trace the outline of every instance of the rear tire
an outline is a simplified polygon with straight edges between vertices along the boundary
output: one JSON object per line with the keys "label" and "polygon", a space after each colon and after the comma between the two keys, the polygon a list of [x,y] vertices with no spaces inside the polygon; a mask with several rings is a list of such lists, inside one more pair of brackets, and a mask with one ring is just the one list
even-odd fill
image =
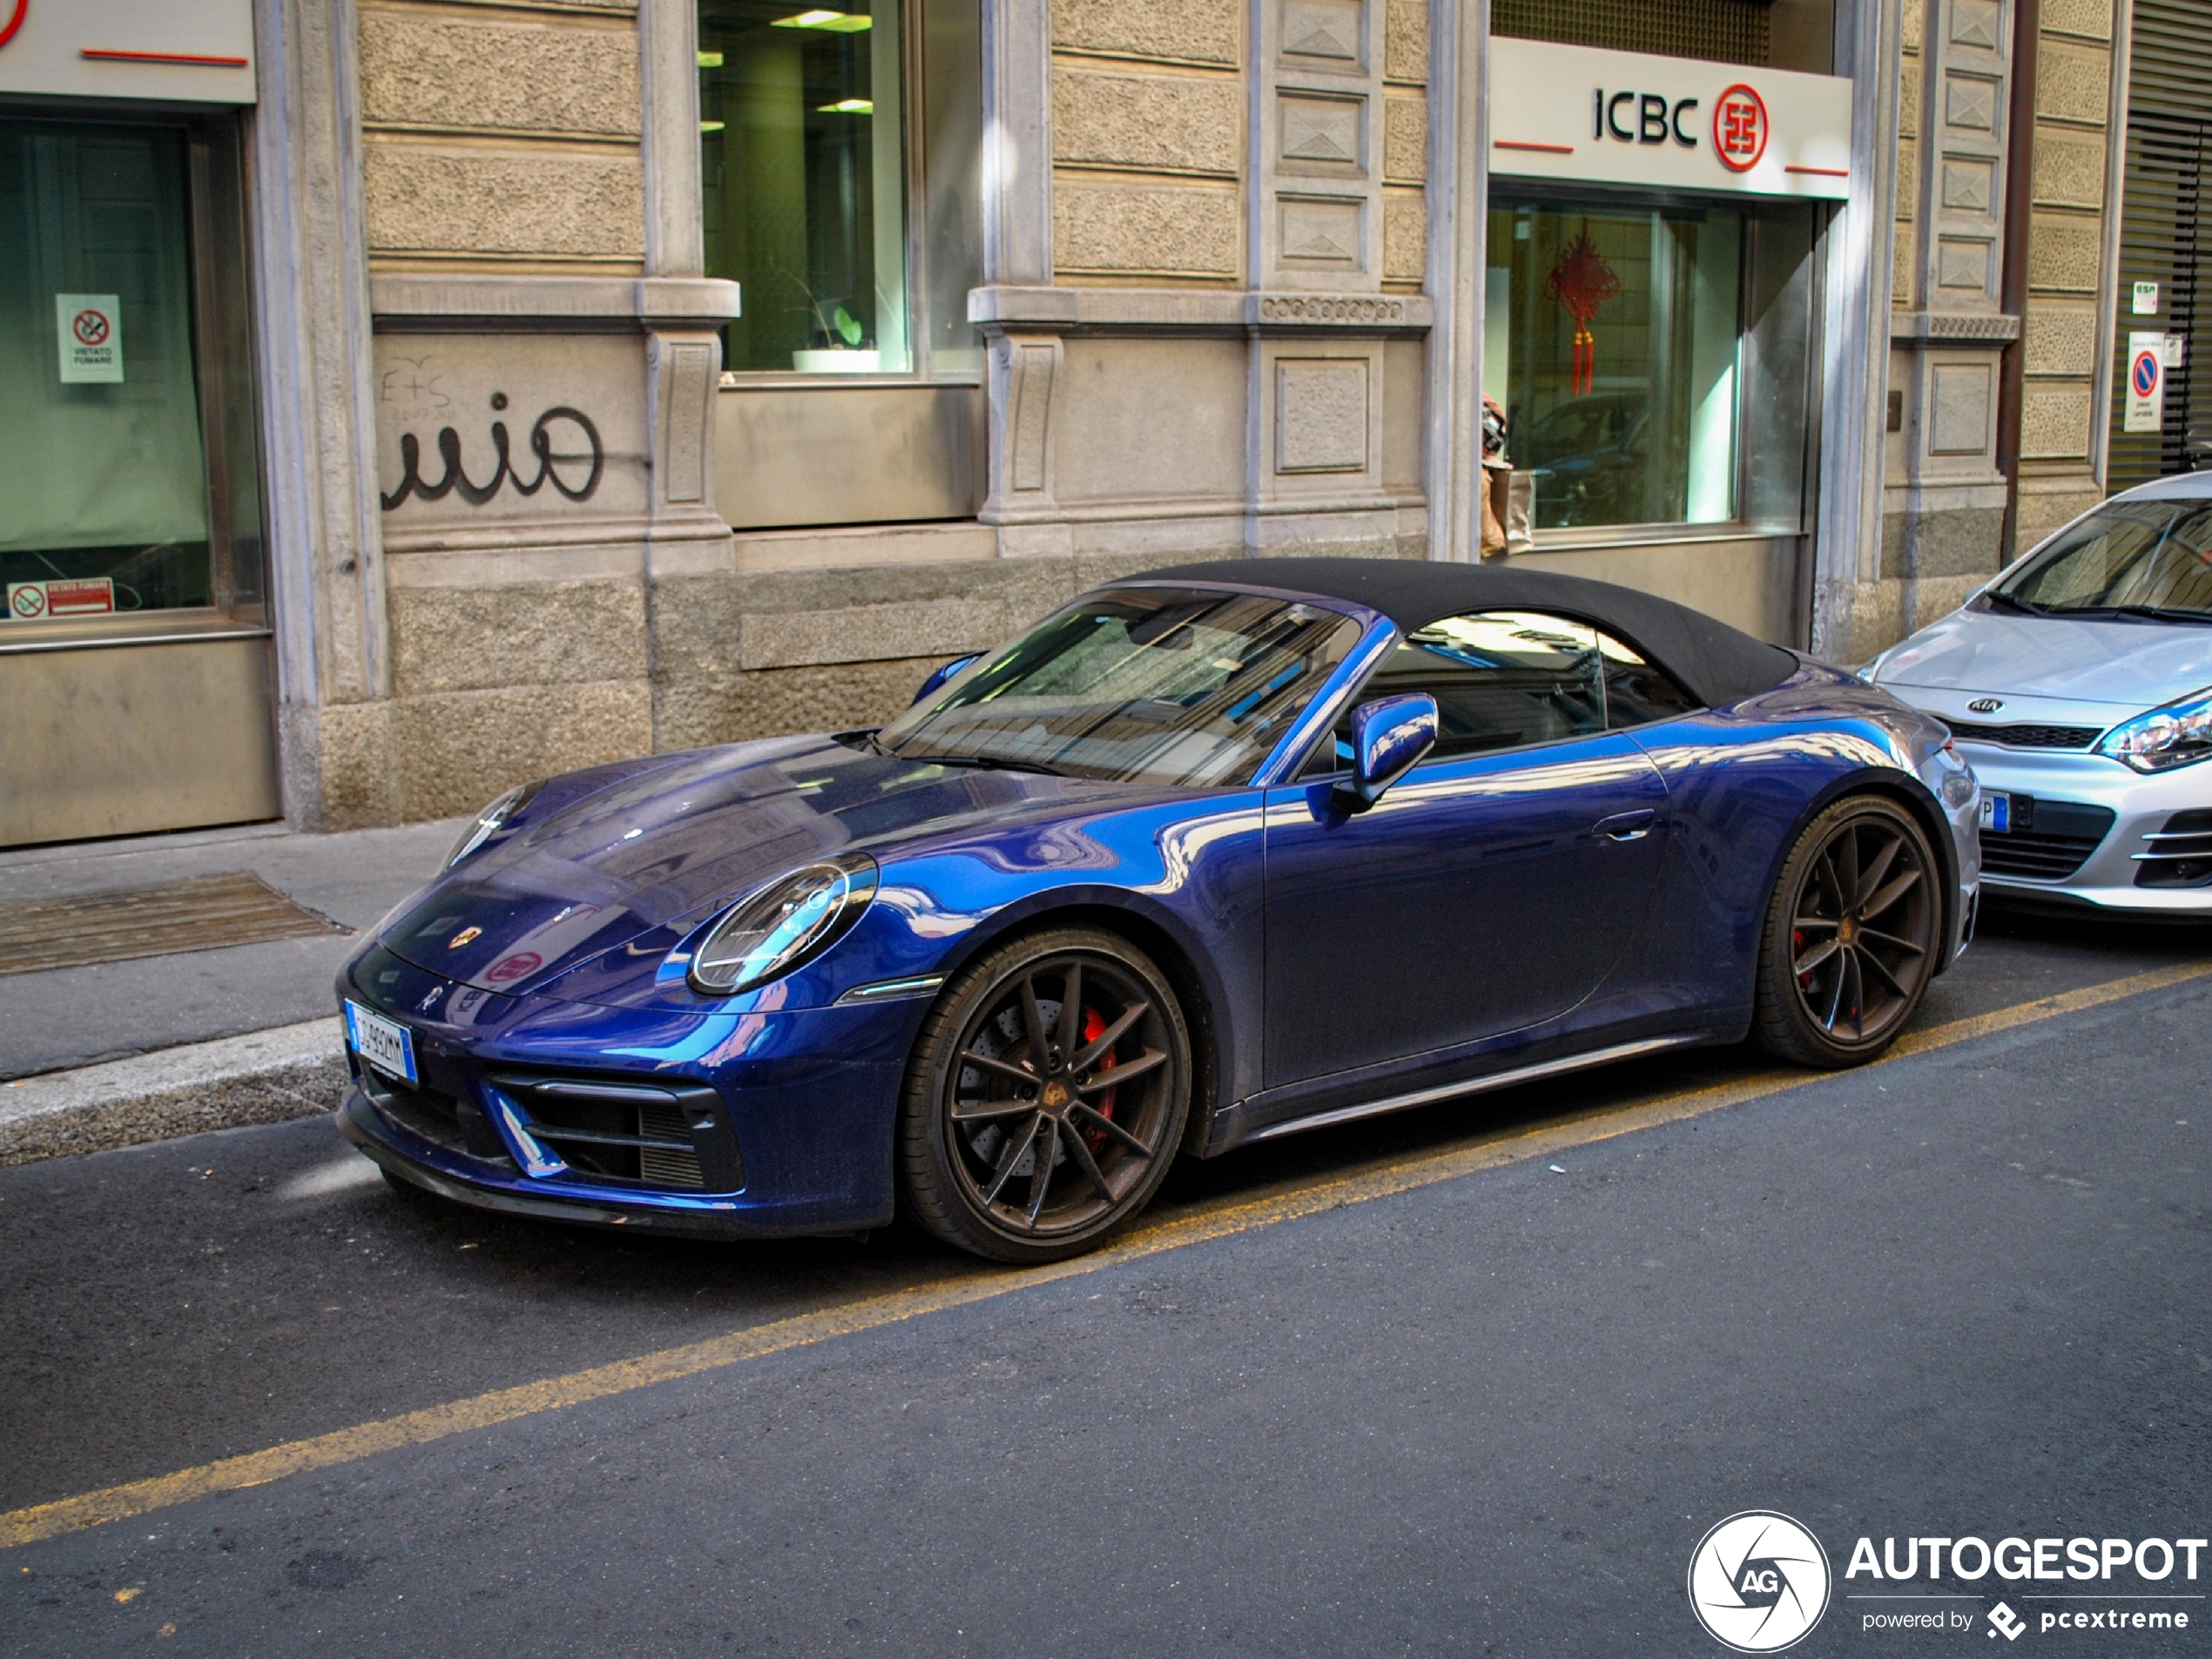
{"label": "rear tire", "polygon": [[1188,1027],[1170,985],[1150,959],[1123,939],[1100,930],[1063,927],[1014,941],[992,951],[951,981],[923,1022],[905,1081],[897,1143],[902,1205],[910,1217],[941,1240],[994,1260],[1032,1264],[1087,1252],[1135,1217],[1154,1197],[1180,1146],[1190,1109],[1191,1065]]}
{"label": "rear tire", "polygon": [[1802,833],[1776,884],[1764,928],[1757,974],[1755,1032],[1761,1044],[1783,1060],[1835,1069],[1868,1062],[1888,1049],[1916,1013],[1939,960],[1943,930],[1939,867],[1925,833],[1909,812],[1885,797],[1847,796],[1822,811]]}

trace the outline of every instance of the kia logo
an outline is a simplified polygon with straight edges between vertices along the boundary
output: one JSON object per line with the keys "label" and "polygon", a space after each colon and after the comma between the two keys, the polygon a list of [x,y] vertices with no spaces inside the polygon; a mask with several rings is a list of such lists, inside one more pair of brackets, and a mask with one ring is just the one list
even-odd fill
{"label": "kia logo", "polygon": [[2005,705],[2002,699],[1995,698],[1981,698],[1971,701],[1966,706],[1971,712],[1986,714],[1997,712]]}

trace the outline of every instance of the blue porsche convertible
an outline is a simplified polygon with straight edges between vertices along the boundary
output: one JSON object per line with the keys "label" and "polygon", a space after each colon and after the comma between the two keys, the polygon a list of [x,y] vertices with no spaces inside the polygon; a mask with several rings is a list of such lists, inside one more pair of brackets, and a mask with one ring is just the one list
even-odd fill
{"label": "blue porsche convertible", "polygon": [[865,1231],[901,1212],[950,1244],[1007,1262],[1047,1261],[1091,1247],[1145,1206],[1175,1159],[1688,1044],[1757,1041],[1799,1063],[1844,1067],[1882,1053],[1970,935],[1979,887],[1976,783],[1939,724],[1858,680],[1649,596],[1555,574],[1422,563],[1289,559],[1195,564],[1107,583],[990,655],[945,665],[889,726],[651,757],[552,778],[503,794],[473,822],[440,877],[384,921],[340,977],[352,1077],[340,1125],[396,1183],[514,1214],[728,1236]]}

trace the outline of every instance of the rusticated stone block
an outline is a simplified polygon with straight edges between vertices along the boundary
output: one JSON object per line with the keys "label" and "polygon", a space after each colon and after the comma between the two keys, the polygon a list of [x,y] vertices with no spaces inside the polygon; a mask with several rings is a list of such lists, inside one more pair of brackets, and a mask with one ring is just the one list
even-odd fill
{"label": "rusticated stone block", "polygon": [[1244,99],[1236,81],[1180,75],[1113,74],[1062,67],[1053,79],[1053,141],[1056,161],[1127,168],[1237,176],[1244,133]]}
{"label": "rusticated stone block", "polygon": [[2045,127],[2036,132],[2033,175],[2033,199],[2037,203],[2095,209],[2101,206],[2104,195],[2106,165],[2105,146],[2100,139]]}
{"label": "rusticated stone block", "polygon": [[2094,293],[2097,290],[2101,249],[2098,222],[2094,219],[2075,219],[2037,212],[2032,219],[2029,266],[2030,287],[2040,290]]}
{"label": "rusticated stone block", "polygon": [[1895,225],[1892,253],[1892,307],[1910,308],[1916,303],[1917,291],[1916,277],[1917,251],[1912,225],[1909,222],[1901,222]]}
{"label": "rusticated stone block", "polygon": [[2096,504],[2105,495],[2086,469],[2065,468],[2054,472],[2024,474],[2020,482],[2016,512],[2016,545],[2024,551],[2067,522]]}
{"label": "rusticated stone block", "polygon": [[2028,374],[2059,374],[2087,377],[2094,372],[2096,320],[2094,308],[2085,305],[2037,300],[2027,307],[2024,342],[2024,368]]}
{"label": "rusticated stone block", "polygon": [[1427,109],[1425,96],[1391,95],[1384,101],[1384,177],[1390,182],[1420,184],[1426,180]]}
{"label": "rusticated stone block", "polygon": [[2040,44],[2036,68],[2035,94],[2038,116],[2101,125],[2106,120],[2110,73],[2109,53],[2095,48],[2067,42],[2047,40]]}
{"label": "rusticated stone block", "polygon": [[648,672],[644,590],[635,581],[570,581],[480,588],[393,587],[388,597],[395,692],[401,696],[489,688],[632,678]]}
{"label": "rusticated stone block", "polygon": [[1922,68],[1918,57],[1907,57],[1901,66],[1898,123],[1899,137],[1914,138],[1919,135],[1921,103]]}
{"label": "rusticated stone block", "polygon": [[1239,63],[1240,6],[1233,0],[1050,0],[1054,44],[1073,50],[1133,57],[1231,65]]}
{"label": "rusticated stone block", "polygon": [[1896,217],[1899,221],[1911,222],[1919,218],[1920,184],[1917,141],[1899,138],[1896,163],[1897,202]]}
{"label": "rusticated stone block", "polygon": [[1235,191],[1201,187],[1152,187],[1092,184],[1065,177],[1056,181],[1054,195],[1055,265],[1065,272],[1230,277],[1238,271],[1239,242],[1238,196]]}
{"label": "rusticated stone block", "polygon": [[366,146],[363,184],[371,254],[485,254],[640,260],[643,253],[643,173],[638,158],[445,150],[415,144],[373,142]]}
{"label": "rusticated stone block", "polygon": [[309,712],[312,729],[293,732],[290,749],[320,779],[318,830],[334,831],[391,825],[402,821],[391,703],[383,701],[327,705]]}
{"label": "rusticated stone block", "polygon": [[2046,34],[2059,33],[2081,36],[2098,40],[2110,39],[2113,14],[2112,0],[2043,0],[2040,18],[2041,31]]}
{"label": "rusticated stone block", "polygon": [[640,132],[641,110],[637,37],[633,31],[438,18],[365,10],[359,20],[363,115],[366,123],[517,132],[549,132],[635,136]]}
{"label": "rusticated stone block", "polygon": [[1383,202],[1383,275],[1386,280],[1420,281],[1426,273],[1426,200],[1420,196],[1387,196]]}
{"label": "rusticated stone block", "polygon": [[460,691],[393,699],[392,709],[402,817],[412,822],[471,811],[500,789],[538,777],[646,753],[653,748],[651,689],[640,679]]}
{"label": "rusticated stone block", "polygon": [[1428,77],[1429,30],[1428,9],[1426,0],[1387,0],[1385,16],[1384,78],[1395,82],[1426,84]]}
{"label": "rusticated stone block", "polygon": [[2024,388],[2021,421],[2021,455],[2039,458],[2070,458],[2087,455],[2093,398],[2087,387],[2030,385]]}

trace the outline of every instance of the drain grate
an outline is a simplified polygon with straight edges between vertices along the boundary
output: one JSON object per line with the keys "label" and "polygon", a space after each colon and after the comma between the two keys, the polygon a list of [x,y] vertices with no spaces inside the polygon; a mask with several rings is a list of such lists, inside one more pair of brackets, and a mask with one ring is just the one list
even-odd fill
{"label": "drain grate", "polygon": [[248,873],[230,873],[187,879],[159,887],[118,889],[51,898],[0,901],[0,975],[32,972],[347,931],[329,919],[300,906]]}

